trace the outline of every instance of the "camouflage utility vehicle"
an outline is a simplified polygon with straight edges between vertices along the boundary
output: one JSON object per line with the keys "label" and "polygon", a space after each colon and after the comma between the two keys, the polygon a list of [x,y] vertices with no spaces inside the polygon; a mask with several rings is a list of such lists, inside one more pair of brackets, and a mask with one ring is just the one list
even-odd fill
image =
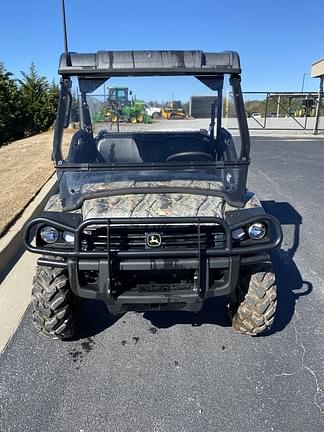
{"label": "camouflage utility vehicle", "polygon": [[[28,222],[25,232],[25,245],[29,251],[40,254],[32,294],[33,320],[40,333],[55,338],[70,338],[76,329],[77,306],[76,297],[104,301],[110,313],[119,314],[128,311],[155,311],[182,310],[199,312],[207,299],[226,295],[233,327],[241,333],[256,335],[269,329],[274,319],[277,304],[275,277],[271,269],[269,251],[279,246],[282,239],[281,227],[275,218],[265,213],[257,197],[246,189],[250,148],[249,135],[240,84],[240,59],[236,52],[209,53],[198,51],[100,51],[92,54],[65,53],[61,56],[59,70],[61,77],[60,97],[54,137],[53,156],[56,165],[59,193],[52,196],[41,216]],[[159,131],[115,132],[103,130],[94,133],[87,98],[87,93],[93,93],[110,78],[129,76],[193,76],[215,92],[215,102],[212,106],[209,130],[185,131]],[[80,113],[81,127],[72,138],[67,158],[63,158],[61,146],[63,129],[68,126],[71,107],[71,77],[77,77],[81,96]],[[240,134],[240,147],[229,132],[222,127],[222,92],[225,76],[229,78]]]}

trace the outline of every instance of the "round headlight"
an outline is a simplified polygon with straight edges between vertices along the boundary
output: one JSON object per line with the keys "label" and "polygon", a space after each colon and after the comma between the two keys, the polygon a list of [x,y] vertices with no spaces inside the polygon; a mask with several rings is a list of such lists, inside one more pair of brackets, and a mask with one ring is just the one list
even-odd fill
{"label": "round headlight", "polygon": [[47,226],[46,226],[40,231],[40,235],[43,241],[47,243],[54,243],[58,240],[59,236],[58,230],[53,227]]}
{"label": "round headlight", "polygon": [[250,238],[253,239],[262,239],[266,234],[266,227],[264,224],[260,223],[255,223],[251,225],[250,225],[248,229],[248,233]]}
{"label": "round headlight", "polygon": [[63,239],[68,243],[74,243],[75,237],[74,233],[66,231],[64,231],[63,234]]}

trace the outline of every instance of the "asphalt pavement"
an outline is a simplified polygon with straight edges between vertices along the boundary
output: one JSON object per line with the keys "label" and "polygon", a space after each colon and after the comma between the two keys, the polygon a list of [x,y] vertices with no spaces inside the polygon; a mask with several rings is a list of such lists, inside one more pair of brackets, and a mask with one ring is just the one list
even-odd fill
{"label": "asphalt pavement", "polygon": [[[116,319],[110,319],[103,304],[89,301],[83,305],[82,324],[78,338],[69,342],[51,341],[37,335],[32,324],[29,309],[5,350],[0,356],[0,431],[67,432],[122,431],[191,432],[240,431],[323,432],[324,428],[324,249],[324,140],[317,138],[274,138],[254,136],[252,140],[252,163],[249,180],[249,189],[257,192],[268,212],[278,217],[283,226],[284,240],[281,250],[273,254],[279,293],[279,306],[274,326],[269,335],[253,338],[237,334],[228,325],[224,300],[210,301],[199,315],[181,312],[163,313],[128,313]],[[31,276],[26,274],[26,284],[30,284]]]}

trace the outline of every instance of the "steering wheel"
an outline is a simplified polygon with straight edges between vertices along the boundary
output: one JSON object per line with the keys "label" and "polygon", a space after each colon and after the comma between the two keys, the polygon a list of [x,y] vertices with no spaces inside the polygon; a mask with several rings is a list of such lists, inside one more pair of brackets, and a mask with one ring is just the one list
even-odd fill
{"label": "steering wheel", "polygon": [[189,151],[187,152],[181,152],[170,155],[166,160],[168,162],[177,161],[182,162],[180,161],[186,162],[186,161],[190,162],[199,161],[209,161],[213,160],[213,157],[209,153],[197,151]]}

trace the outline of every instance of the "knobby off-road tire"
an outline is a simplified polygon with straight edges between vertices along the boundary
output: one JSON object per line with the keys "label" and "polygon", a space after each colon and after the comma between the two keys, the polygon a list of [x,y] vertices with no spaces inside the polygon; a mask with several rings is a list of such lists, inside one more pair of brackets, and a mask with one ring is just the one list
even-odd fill
{"label": "knobby off-road tire", "polygon": [[44,267],[37,267],[33,283],[32,296],[32,305],[33,321],[35,326],[39,333],[53,339],[64,339],[71,338],[75,332],[75,298],[70,288],[67,271],[63,269]]}
{"label": "knobby off-road tire", "polygon": [[232,325],[235,330],[241,333],[253,336],[259,335],[269,330],[274,320],[277,304],[277,291],[274,272],[259,272],[258,273],[252,274],[249,281],[245,281],[245,290],[244,287],[244,280],[241,289],[241,295],[243,298],[234,315],[232,321]]}

